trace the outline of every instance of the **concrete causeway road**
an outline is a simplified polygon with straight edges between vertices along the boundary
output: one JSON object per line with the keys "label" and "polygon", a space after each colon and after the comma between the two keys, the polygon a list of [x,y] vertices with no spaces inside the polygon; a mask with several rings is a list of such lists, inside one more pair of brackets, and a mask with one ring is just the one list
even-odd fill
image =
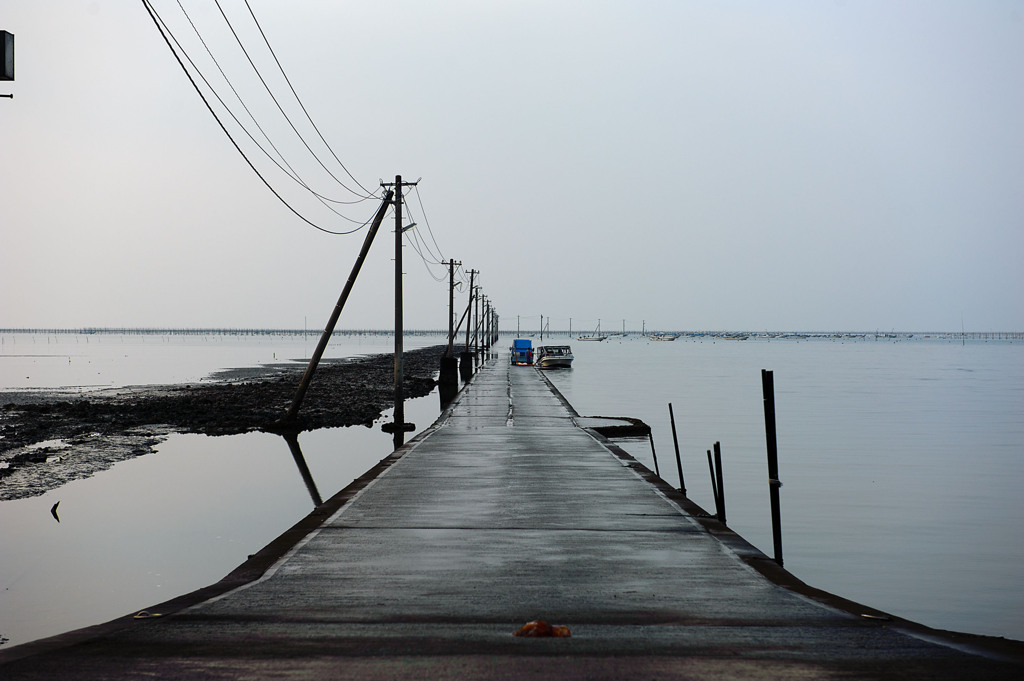
{"label": "concrete causeway road", "polygon": [[[1006,659],[984,656],[925,638],[958,640],[896,620],[861,618],[854,603],[832,599],[851,613],[776,583],[798,581],[769,563],[764,556],[714,521],[694,517],[697,508],[611,444],[578,425],[576,414],[535,369],[491,360],[460,395],[448,415],[241,568],[224,583],[151,609],[162,616],[142,620],[124,619],[54,639],[0,651],[1,679],[472,679],[1024,679],[1020,648],[1008,643]],[[537,619],[571,628],[570,638],[528,638],[512,636],[525,622]]]}

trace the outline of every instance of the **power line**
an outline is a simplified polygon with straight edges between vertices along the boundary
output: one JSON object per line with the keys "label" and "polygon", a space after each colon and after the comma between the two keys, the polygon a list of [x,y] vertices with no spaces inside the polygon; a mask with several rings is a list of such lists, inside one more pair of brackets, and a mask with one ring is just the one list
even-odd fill
{"label": "power line", "polygon": [[[215,3],[220,13],[235,39],[236,42],[252,68],[279,111],[296,135],[313,157],[319,164],[338,184],[351,193],[357,196],[361,195],[350,188],[334,175],[321,160],[306,141],[284,109],[279,101],[271,89],[243,43],[233,25],[220,4],[220,0],[215,0]],[[257,26],[263,36],[268,48],[270,47],[266,37],[257,21]],[[360,200],[364,200],[372,195],[364,190],[364,194]],[[284,73],[279,61],[277,63],[283,75]],[[250,13],[255,21],[255,16],[249,7]],[[285,74],[285,81],[290,82]],[[338,201],[338,203],[348,203],[343,201]],[[277,61],[276,54],[274,56],[275,61]],[[272,55],[273,50],[270,48]]]}
{"label": "power line", "polygon": [[414,187],[416,192],[418,201],[425,224],[426,222],[427,229],[437,251],[438,260],[444,261],[446,259],[437,243],[431,228],[429,220],[427,217],[425,209],[423,205],[422,198],[419,192],[418,184]]}
{"label": "power line", "polygon": [[338,158],[333,149],[324,137],[310,115],[283,68],[268,40],[260,24],[250,6],[248,0],[245,0],[246,5],[270,52],[278,66],[281,73],[288,85],[300,107],[313,128],[327,149],[338,164],[353,181],[368,195],[375,195],[375,192],[367,189],[355,178],[342,161]]}
{"label": "power line", "polygon": [[432,263],[425,258],[419,246],[416,244],[414,239],[409,239],[409,242],[414,251],[416,251],[423,263],[427,271],[431,278],[440,283],[446,281],[447,278],[445,274],[435,275],[431,267],[433,265],[442,263]]}
{"label": "power line", "polygon": [[[174,48],[174,44],[177,44],[182,53],[188,58],[187,54],[184,50],[160,15],[149,0],[142,0],[142,5],[153,20],[153,22],[164,41],[167,45],[184,74],[202,100],[210,114],[233,145],[245,161],[253,171],[267,187],[272,195],[301,220],[310,226],[333,235],[349,235],[370,223],[369,219],[365,222],[352,229],[344,230],[335,230],[324,227],[313,222],[300,213],[272,186],[242,149],[242,147],[227,129],[223,122],[214,110],[213,106],[207,98],[202,89],[190,73],[178,53]],[[202,79],[202,74],[197,67],[196,71]],[[210,88],[215,96],[219,97],[211,86]],[[229,111],[225,106],[225,110]],[[344,218],[350,220],[352,218]],[[207,82],[208,87],[210,82]],[[195,69],[195,63],[193,65]]]}
{"label": "power line", "polygon": [[315,191],[303,180],[277,147],[257,120],[220,64],[180,0],[176,3],[197,37],[239,103],[287,168],[287,170],[262,146],[242,123],[219,94],[212,84],[167,26],[166,21],[164,24],[179,49],[199,76],[231,117],[258,149],[288,177],[312,194],[329,210],[343,219],[358,225],[359,220],[354,220],[327,205],[327,201],[335,203],[358,203],[366,199],[348,202],[329,198]]}

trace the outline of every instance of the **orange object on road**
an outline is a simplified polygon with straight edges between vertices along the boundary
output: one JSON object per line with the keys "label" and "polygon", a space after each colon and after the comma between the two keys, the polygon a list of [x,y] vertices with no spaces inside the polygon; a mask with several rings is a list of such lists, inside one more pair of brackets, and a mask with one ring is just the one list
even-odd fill
{"label": "orange object on road", "polygon": [[545,621],[541,620],[535,620],[525,624],[521,629],[514,633],[515,636],[530,637],[570,637],[571,633],[568,626],[552,625]]}

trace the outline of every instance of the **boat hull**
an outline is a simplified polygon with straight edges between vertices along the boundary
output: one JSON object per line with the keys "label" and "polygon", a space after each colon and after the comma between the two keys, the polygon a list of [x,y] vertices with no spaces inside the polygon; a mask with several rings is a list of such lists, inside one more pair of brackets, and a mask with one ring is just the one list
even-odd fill
{"label": "boat hull", "polygon": [[536,366],[543,369],[562,368],[571,368],[573,358],[555,357],[544,357],[536,361]]}

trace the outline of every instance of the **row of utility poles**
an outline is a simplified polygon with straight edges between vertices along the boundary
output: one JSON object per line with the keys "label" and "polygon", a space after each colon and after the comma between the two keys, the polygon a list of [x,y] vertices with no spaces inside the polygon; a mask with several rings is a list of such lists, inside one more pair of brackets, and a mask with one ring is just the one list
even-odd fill
{"label": "row of utility poles", "polygon": [[[448,348],[441,362],[439,381],[439,389],[442,406],[447,406],[458,392],[460,374],[463,381],[468,382],[497,339],[499,331],[499,316],[490,299],[481,293],[481,288],[476,282],[477,270],[469,270],[470,280],[468,303],[457,324],[454,298],[455,284],[455,268],[462,264],[449,259],[449,315]],[[465,343],[457,358],[455,350],[455,340],[458,336],[464,322],[466,322]]]}
{"label": "row of utility poles", "polygon": [[[404,433],[415,429],[414,424],[406,423],[404,407],[404,349],[402,269],[402,235],[416,224],[402,225],[402,187],[416,186],[417,182],[403,182],[400,174],[393,183],[380,183],[387,191],[371,223],[348,279],[297,389],[291,405],[284,416],[269,427],[274,430],[295,432],[299,429],[298,418],[299,409],[371,245],[390,205],[394,207],[395,223],[395,333],[394,370],[394,421],[383,425],[383,429],[394,434],[395,448],[404,444]],[[497,339],[499,318],[489,299],[481,294],[481,287],[475,282],[479,271],[470,269],[469,299],[461,319],[455,324],[455,267],[462,264],[449,259],[449,322],[448,347],[441,361],[439,386],[442,406],[446,406],[459,391],[459,373],[468,383],[485,354]],[[457,359],[455,353],[455,340],[464,322],[466,322],[466,340]]]}
{"label": "row of utility poles", "polygon": [[[403,182],[400,174],[396,175],[394,183],[380,183],[387,191],[366,235],[349,277],[300,382],[289,408],[281,419],[270,425],[270,429],[297,432],[297,418],[299,409],[368,252],[390,205],[394,206],[395,224],[395,340],[394,363],[394,422],[384,429],[393,431],[396,449],[404,443],[404,433],[415,429],[414,424],[406,423],[404,408],[404,356],[402,246],[403,234],[416,225],[402,226],[402,188],[414,186],[419,182]],[[470,270],[469,300],[463,320],[473,317],[472,323],[467,323],[465,347],[461,353],[461,375],[468,382],[475,371],[475,365],[498,337],[498,316],[487,297],[480,294],[480,287],[473,282],[478,271]],[[448,347],[441,366],[440,384],[442,405],[448,404],[459,390],[453,339],[462,323],[454,324],[455,261],[449,260],[449,330]],[[0,81],[14,81],[14,35],[0,29]],[[12,94],[0,94],[0,97],[14,98]]]}

